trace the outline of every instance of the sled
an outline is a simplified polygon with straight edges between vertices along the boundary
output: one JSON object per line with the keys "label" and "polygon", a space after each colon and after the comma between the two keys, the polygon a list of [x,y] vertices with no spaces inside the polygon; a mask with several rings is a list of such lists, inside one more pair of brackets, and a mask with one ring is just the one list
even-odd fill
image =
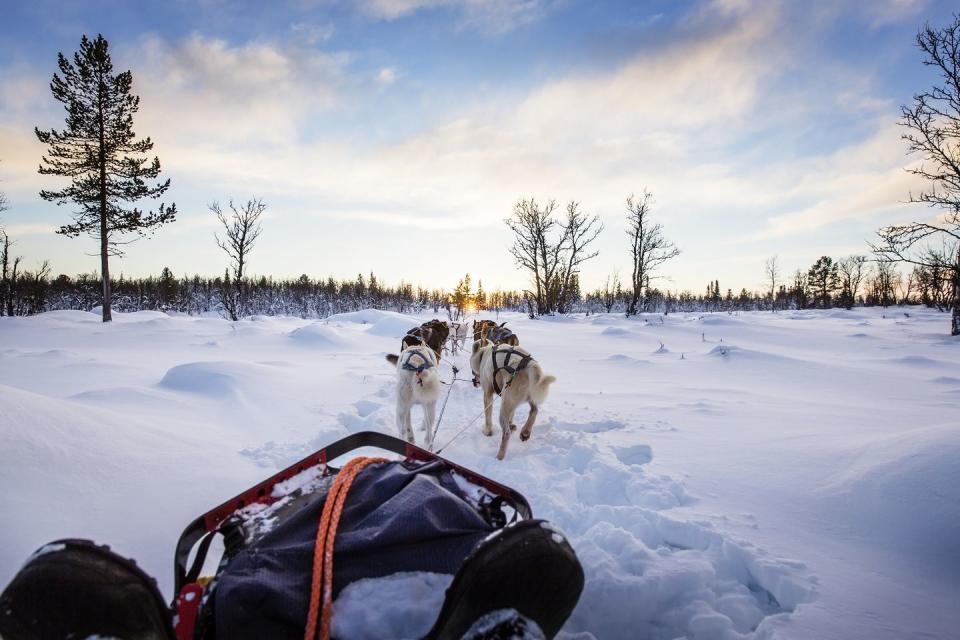
{"label": "sled", "polygon": [[[175,549],[175,599],[172,606],[179,640],[214,637],[302,637],[302,619],[315,622],[318,609],[329,608],[335,595],[357,580],[414,572],[454,574],[435,627],[426,638],[458,638],[489,611],[513,610],[520,628],[534,620],[546,637],[554,636],[574,606],[583,587],[583,572],[568,542],[550,524],[534,519],[529,503],[519,492],[426,450],[384,433],[362,432],[344,438],[312,454],[195,519],[182,532]],[[348,476],[341,521],[331,526],[336,542],[318,553],[323,534],[316,533],[321,508],[327,518],[327,503],[336,504],[336,484]],[[200,577],[214,533],[222,534],[224,552],[213,576]],[[339,469],[329,464],[344,455],[369,447],[397,455],[397,459],[355,457]],[[326,555],[331,568],[322,595],[325,605],[318,604],[317,587],[319,558]],[[376,470],[364,475],[351,467],[372,462]],[[308,571],[313,558],[312,590]],[[523,576],[513,575],[514,570],[523,568]],[[327,629],[316,637],[330,637]]]}
{"label": "sled", "polygon": [[339,470],[326,463],[363,447],[377,448],[404,457],[404,460],[421,462],[438,461],[470,482],[487,490],[494,496],[500,497],[512,507],[521,519],[528,519],[533,516],[527,499],[516,491],[415,445],[395,437],[378,432],[364,431],[343,438],[313,453],[198,517],[184,529],[176,544],[174,571],[176,593],[180,592],[184,585],[188,570],[187,563],[191,552],[203,536],[214,532],[236,512],[253,504],[271,505],[286,496],[273,494],[276,486],[312,468],[321,467],[324,475],[335,475]]}

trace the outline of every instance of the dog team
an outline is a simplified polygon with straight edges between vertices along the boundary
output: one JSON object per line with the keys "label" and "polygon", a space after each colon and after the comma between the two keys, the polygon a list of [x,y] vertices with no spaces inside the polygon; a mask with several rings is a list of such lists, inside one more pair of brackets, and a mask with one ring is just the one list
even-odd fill
{"label": "dog team", "polygon": [[[517,408],[525,401],[529,406],[529,414],[520,432],[521,440],[526,441],[530,436],[540,407],[547,397],[550,385],[557,379],[544,373],[540,365],[526,350],[519,346],[519,337],[503,324],[498,324],[491,320],[473,321],[473,344],[470,359],[474,386],[482,389],[484,414],[483,434],[493,436],[493,403],[496,396],[501,398],[499,417],[501,437],[497,458],[501,460],[505,457],[511,433],[517,428],[513,421]],[[434,319],[408,331],[402,339],[401,353],[387,355],[386,360],[397,367],[396,423],[401,437],[411,443],[415,442],[411,416],[412,405],[421,405],[423,412],[423,429],[426,433],[425,445],[432,451],[437,404],[441,394],[439,364],[444,350],[449,343],[452,354],[466,343],[468,327],[466,322],[449,325],[445,322]]]}

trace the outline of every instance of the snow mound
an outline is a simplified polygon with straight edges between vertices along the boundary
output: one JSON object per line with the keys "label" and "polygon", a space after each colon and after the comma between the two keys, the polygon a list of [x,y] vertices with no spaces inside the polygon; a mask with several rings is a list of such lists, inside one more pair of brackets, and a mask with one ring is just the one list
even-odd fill
{"label": "snow mound", "polygon": [[269,379],[274,372],[268,366],[238,362],[213,361],[215,362],[195,362],[179,365],[169,369],[157,385],[168,390],[191,393],[216,398],[225,398],[239,396],[241,388],[257,388],[257,381],[265,378]]}
{"label": "snow mound", "polygon": [[901,364],[911,366],[926,366],[942,368],[947,364],[941,361],[924,356],[914,355],[910,355],[893,359],[891,362],[895,364]]}
{"label": "snow mound", "polygon": [[[238,463],[227,448],[219,448],[176,421],[152,421],[0,385],[0,484],[17,489],[6,492],[2,501],[5,525],[0,530],[3,551],[0,555],[0,585],[7,582],[26,557],[45,541],[68,537],[82,537],[110,543],[122,555],[136,558],[139,564],[168,587],[170,544],[198,511],[183,498],[189,496],[210,505],[251,482],[250,467]],[[10,527],[12,517],[20,524]]]}
{"label": "snow mound", "polygon": [[630,331],[624,328],[616,326],[609,326],[601,331],[601,335],[612,336],[619,336],[630,335]]}
{"label": "snow mound", "polygon": [[705,325],[714,326],[721,326],[740,325],[744,323],[740,318],[729,315],[710,315],[702,318],[701,323]]}
{"label": "snow mound", "polygon": [[629,364],[651,364],[650,360],[644,360],[632,357],[625,354],[613,354],[607,357],[602,361]]}
{"label": "snow mound", "polygon": [[726,357],[734,354],[741,355],[757,355],[754,353],[736,346],[721,344],[712,348],[708,353],[709,356],[718,357]]}
{"label": "snow mound", "polygon": [[384,640],[419,639],[427,634],[438,616],[443,603],[446,591],[453,579],[451,575],[423,572],[400,572],[381,578],[358,580],[345,587],[334,602],[331,635],[338,638],[355,638],[359,640]]}
{"label": "snow mound", "polygon": [[764,350],[748,349],[731,344],[723,343],[714,346],[706,355],[726,359],[749,360],[754,365],[775,364],[796,366],[802,364],[807,364],[801,361],[791,357],[773,353]]}
{"label": "snow mound", "polygon": [[[141,322],[160,319],[165,320],[171,317],[162,311],[147,310],[128,312],[121,312],[114,310],[111,312],[113,321],[118,323],[129,322]],[[96,306],[86,315],[90,315],[102,320],[102,306]]]}
{"label": "snow mound", "polygon": [[591,321],[592,324],[597,325],[615,325],[620,324],[623,320],[622,316],[609,314],[597,314]]}
{"label": "snow mound", "polygon": [[342,347],[344,342],[341,336],[335,329],[320,322],[315,322],[296,329],[289,333],[289,338],[299,344],[314,348],[335,348]]}
{"label": "snow mound", "polygon": [[423,321],[415,317],[393,312],[368,309],[360,311],[338,314],[329,317],[327,321],[331,323],[349,323],[369,325],[368,334],[389,337],[401,337],[410,329],[420,325]]}
{"label": "snow mound", "polygon": [[34,317],[38,321],[50,320],[88,323],[103,322],[99,313],[95,313],[76,310],[57,310],[41,313]]}
{"label": "snow mound", "polygon": [[823,487],[824,494],[838,503],[838,515],[856,521],[859,526],[916,561],[921,561],[955,576],[960,572],[960,556],[955,549],[960,531],[960,422],[917,429],[876,439],[855,452],[856,456],[845,471],[829,479]]}

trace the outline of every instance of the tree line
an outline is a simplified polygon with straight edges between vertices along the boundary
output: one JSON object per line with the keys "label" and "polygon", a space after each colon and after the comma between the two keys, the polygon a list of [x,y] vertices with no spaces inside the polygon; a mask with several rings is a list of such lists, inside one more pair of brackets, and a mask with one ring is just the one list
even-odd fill
{"label": "tree line", "polygon": [[[115,312],[130,312],[151,310],[192,315],[217,315],[227,318],[233,313],[240,317],[285,315],[306,318],[325,318],[335,314],[370,308],[407,313],[430,312],[456,321],[476,314],[503,311],[529,312],[530,299],[527,291],[484,291],[482,283],[473,291],[468,274],[452,291],[419,287],[409,283],[385,286],[373,273],[348,280],[308,277],[281,279],[265,276],[242,278],[176,275],[167,267],[157,276],[113,278],[110,284]],[[854,298],[846,297],[840,284],[825,297],[806,271],[797,270],[788,283],[780,284],[773,292],[721,289],[719,281],[710,281],[703,294],[650,287],[636,307],[638,313],[768,311],[861,306],[924,305],[942,310],[950,309],[949,279],[917,268],[903,275],[887,263],[878,263],[865,279]],[[102,280],[98,273],[51,277],[48,263],[37,270],[5,271],[6,275],[0,283],[0,315],[21,316],[56,310],[91,310],[102,304]],[[567,313],[627,313],[633,303],[633,292],[622,287],[618,278],[609,277],[601,288],[581,292],[578,285],[565,304]]]}

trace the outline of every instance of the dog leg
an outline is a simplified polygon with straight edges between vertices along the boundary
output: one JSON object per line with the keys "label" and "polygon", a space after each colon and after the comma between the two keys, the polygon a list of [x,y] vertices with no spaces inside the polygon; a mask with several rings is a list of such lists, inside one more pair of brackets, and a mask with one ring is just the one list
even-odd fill
{"label": "dog leg", "polygon": [[485,423],[483,429],[483,434],[486,436],[493,436],[493,431],[492,419],[493,401],[494,395],[492,390],[486,390],[485,388],[483,397],[484,405]]}
{"label": "dog leg", "polygon": [[520,437],[521,441],[525,441],[529,439],[538,413],[538,407],[532,403],[530,403],[530,409],[529,414],[522,429],[521,428]]}
{"label": "dog leg", "polygon": [[504,459],[509,441],[513,428],[512,422],[516,407],[516,403],[509,397],[502,397],[499,419],[501,430],[501,442],[497,457],[500,461]]}
{"label": "dog leg", "polygon": [[425,440],[426,447],[429,451],[433,451],[433,442],[436,407],[436,402],[428,402],[423,405],[423,426],[426,433]]}
{"label": "dog leg", "polygon": [[396,410],[396,422],[399,433],[399,437],[414,445],[415,443],[414,436],[410,418],[410,414],[411,408],[409,404],[398,399]]}

